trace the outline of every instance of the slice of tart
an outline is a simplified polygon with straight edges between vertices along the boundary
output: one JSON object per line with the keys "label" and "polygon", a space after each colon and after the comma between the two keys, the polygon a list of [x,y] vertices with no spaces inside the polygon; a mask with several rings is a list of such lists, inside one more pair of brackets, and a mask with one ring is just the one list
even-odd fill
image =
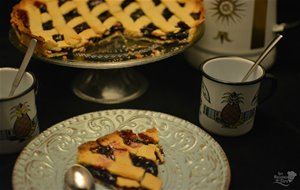
{"label": "slice of tart", "polygon": [[152,128],[140,133],[136,134],[131,130],[122,130],[111,133],[99,138],[94,141],[89,141],[82,144],[78,147],[77,162],[82,165],[88,168],[96,180],[97,181],[105,185],[118,189],[145,190],[160,190],[162,186],[162,182],[158,175],[158,165],[164,163],[164,154],[160,145],[159,144],[159,138],[157,128]]}
{"label": "slice of tart", "polygon": [[202,0],[21,0],[18,4],[14,6],[11,15],[11,24],[22,44],[27,45],[31,38],[35,38],[39,41],[37,50],[43,55],[49,57],[62,56],[78,52],[85,52],[89,46],[96,46],[104,40],[117,33],[127,38],[137,38],[146,39],[158,43],[188,43],[194,38],[197,28],[204,20],[204,12]]}

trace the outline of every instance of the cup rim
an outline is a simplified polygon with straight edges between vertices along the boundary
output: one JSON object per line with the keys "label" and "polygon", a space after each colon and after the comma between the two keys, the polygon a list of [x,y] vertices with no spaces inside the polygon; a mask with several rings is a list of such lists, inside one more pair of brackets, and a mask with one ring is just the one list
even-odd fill
{"label": "cup rim", "polygon": [[[32,72],[28,71],[27,71],[23,74],[27,73],[33,78],[33,82],[32,83],[26,90],[15,96],[4,98],[0,98],[0,102],[8,101],[11,100],[16,99],[22,96],[23,96],[29,92],[33,89],[35,89],[36,85],[37,85],[37,81],[35,76]],[[18,71],[19,69],[20,68],[12,67],[1,67],[0,69],[3,70],[1,69],[13,70]]]}
{"label": "cup rim", "polygon": [[206,64],[212,60],[217,59],[226,59],[230,58],[235,59],[241,59],[247,61],[253,62],[253,63],[255,62],[251,60],[243,57],[235,56],[219,56],[211,58],[210,58],[204,61],[201,65],[200,70],[201,72],[206,78],[219,83],[231,85],[240,85],[240,86],[244,85],[248,85],[255,84],[261,81],[265,76],[266,70],[260,65],[257,66],[260,67],[262,71],[262,75],[256,79],[254,80],[242,82],[243,81],[238,82],[234,82],[225,80],[219,79],[216,78],[211,76],[205,72],[203,68],[205,64]]}

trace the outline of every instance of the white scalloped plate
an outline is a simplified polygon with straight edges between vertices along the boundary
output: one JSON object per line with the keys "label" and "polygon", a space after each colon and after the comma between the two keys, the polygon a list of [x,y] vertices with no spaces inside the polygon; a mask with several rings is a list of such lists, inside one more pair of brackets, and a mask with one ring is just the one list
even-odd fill
{"label": "white scalloped plate", "polygon": [[[163,190],[196,190],[203,189],[228,190],[230,181],[230,168],[225,153],[217,142],[203,130],[189,122],[173,116],[157,112],[139,110],[119,109],[117,110],[110,110],[88,113],[71,118],[55,125],[46,130],[27,145],[21,153],[16,162],[13,173],[13,187],[15,190],[32,189],[42,190],[59,189],[63,189],[63,177],[66,170],[75,162],[78,145],[89,140],[94,140],[99,137],[117,130],[126,129],[131,129],[135,132],[139,132],[152,127],[157,127],[160,137],[160,143],[165,151],[166,161],[164,164],[159,166],[159,175],[163,181]],[[97,190],[106,190],[107,188],[97,183]]]}

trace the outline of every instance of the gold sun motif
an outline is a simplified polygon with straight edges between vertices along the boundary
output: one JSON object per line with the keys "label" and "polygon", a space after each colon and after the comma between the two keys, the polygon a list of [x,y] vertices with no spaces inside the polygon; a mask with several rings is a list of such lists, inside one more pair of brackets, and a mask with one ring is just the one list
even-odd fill
{"label": "gold sun motif", "polygon": [[241,0],[217,0],[213,3],[213,7],[210,9],[214,11],[214,12],[213,16],[217,17],[217,21],[219,21],[222,23],[227,22],[228,25],[230,22],[235,23],[240,19],[241,19],[243,14],[242,14],[245,9],[242,7],[246,4],[244,3],[238,2]]}

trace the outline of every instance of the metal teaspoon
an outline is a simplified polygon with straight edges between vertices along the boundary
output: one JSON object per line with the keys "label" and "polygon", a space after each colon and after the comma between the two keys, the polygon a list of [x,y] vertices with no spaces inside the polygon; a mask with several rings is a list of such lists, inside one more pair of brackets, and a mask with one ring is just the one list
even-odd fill
{"label": "metal teaspoon", "polygon": [[89,170],[83,166],[79,164],[75,164],[69,168],[65,174],[64,181],[65,190],[95,190],[95,182],[93,177]]}
{"label": "metal teaspoon", "polygon": [[282,37],[283,37],[282,35],[278,35],[268,46],[263,52],[260,56],[256,61],[255,63],[250,69],[247,73],[242,80],[242,82],[246,81],[246,80],[252,73],[256,68],[264,59],[271,51]]}
{"label": "metal teaspoon", "polygon": [[19,85],[22,78],[30,60],[33,53],[35,49],[37,41],[36,39],[32,39],[30,42],[30,43],[27,50],[20,67],[14,80],[8,97],[14,96],[13,95],[15,91]]}

